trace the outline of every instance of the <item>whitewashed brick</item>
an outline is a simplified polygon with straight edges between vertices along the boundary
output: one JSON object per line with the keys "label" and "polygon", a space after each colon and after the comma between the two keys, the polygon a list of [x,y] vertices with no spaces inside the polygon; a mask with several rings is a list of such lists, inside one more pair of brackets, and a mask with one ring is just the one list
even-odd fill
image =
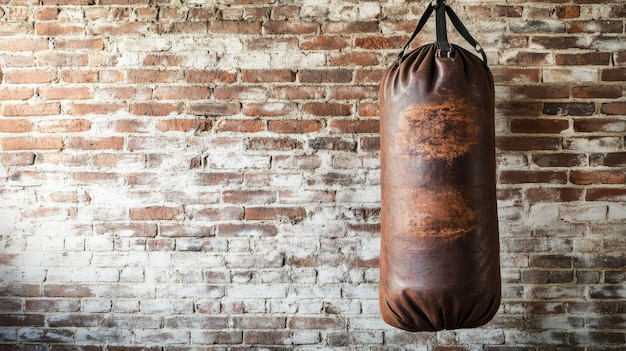
{"label": "whitewashed brick", "polygon": [[226,297],[231,298],[255,299],[264,298],[282,298],[287,297],[287,287],[278,285],[235,285],[226,288]]}

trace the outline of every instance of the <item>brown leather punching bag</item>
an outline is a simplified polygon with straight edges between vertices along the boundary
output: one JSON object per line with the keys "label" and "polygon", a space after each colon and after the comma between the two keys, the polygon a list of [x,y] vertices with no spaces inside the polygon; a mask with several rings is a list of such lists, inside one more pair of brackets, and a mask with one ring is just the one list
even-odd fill
{"label": "brown leather punching bag", "polygon": [[[440,0],[429,6],[399,58],[386,72],[380,86],[382,221],[381,253],[380,306],[383,320],[390,325],[409,331],[433,331],[481,326],[488,322],[498,310],[501,294],[498,226],[495,187],[494,83],[486,62],[485,53],[471,36],[453,11]],[[404,55],[405,51],[434,10],[436,14],[437,43],[422,46]],[[446,14],[462,36],[482,55],[482,59],[459,46],[448,44],[446,32]]]}

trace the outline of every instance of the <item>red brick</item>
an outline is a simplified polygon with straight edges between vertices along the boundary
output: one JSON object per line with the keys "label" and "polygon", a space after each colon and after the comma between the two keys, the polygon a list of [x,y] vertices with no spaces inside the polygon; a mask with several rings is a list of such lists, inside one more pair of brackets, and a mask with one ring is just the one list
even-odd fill
{"label": "red brick", "polygon": [[70,24],[61,23],[53,22],[37,22],[35,29],[35,33],[38,35],[55,37],[73,35],[79,35],[84,33],[85,29],[83,26]]}
{"label": "red brick", "polygon": [[265,122],[257,119],[249,120],[223,119],[217,122],[217,131],[222,132],[232,132],[247,133],[260,132],[265,130]]}
{"label": "red brick", "polygon": [[44,300],[26,300],[25,305],[26,311],[45,312],[79,312],[81,307],[80,300],[76,299],[46,299]]}
{"label": "red brick", "polygon": [[367,49],[372,50],[377,50],[398,49],[403,47],[406,42],[407,38],[402,36],[377,36],[373,37],[355,38],[355,47]]}
{"label": "red brick", "polygon": [[339,22],[335,22],[329,21],[323,23],[322,28],[322,33],[326,33],[339,34],[343,35],[347,34],[378,33],[379,31],[379,23],[374,21],[370,22],[365,21]]}
{"label": "red brick", "polygon": [[511,132],[516,133],[559,133],[569,128],[569,120],[551,119],[513,119],[511,122]]}
{"label": "red brick", "polygon": [[354,151],[356,150],[357,142],[351,139],[347,139],[336,137],[318,137],[309,140],[309,147],[315,150],[333,150]]}
{"label": "red brick", "polygon": [[116,137],[94,138],[74,137],[68,139],[66,147],[70,149],[91,150],[100,150],[104,149],[121,150],[123,149],[124,141],[124,137]]}
{"label": "red brick", "polygon": [[154,206],[156,207],[136,208],[130,208],[130,220],[169,220],[180,219],[183,213],[182,209],[178,207],[164,207]]}
{"label": "red brick", "polygon": [[621,5],[623,6],[614,5],[616,6],[611,6],[611,10],[609,16],[611,18],[626,18],[626,5]]}
{"label": "red brick", "polygon": [[73,39],[59,40],[54,42],[55,49],[62,50],[100,50],[104,49],[104,43],[103,39],[99,38],[93,39]]}
{"label": "red brick", "polygon": [[31,70],[29,69],[27,70],[10,71],[4,73],[4,77],[7,83],[14,84],[26,84],[45,83],[49,83],[53,82],[57,79],[57,75],[56,71],[44,70]]}
{"label": "red brick", "polygon": [[354,120],[336,119],[332,119],[329,124],[329,131],[332,133],[379,133],[379,120]]}
{"label": "red brick", "polygon": [[64,119],[62,120],[51,121],[43,125],[39,125],[38,130],[43,133],[62,133],[79,132],[86,131],[91,129],[91,122],[87,120],[83,119]]}
{"label": "red brick", "polygon": [[540,73],[539,69],[515,68],[495,68],[491,70],[495,81],[502,82],[540,82]]}
{"label": "red brick", "polygon": [[195,115],[212,116],[226,116],[235,115],[240,112],[240,107],[239,103],[195,103],[187,106],[188,112]]}
{"label": "red brick", "polygon": [[209,33],[230,33],[239,35],[254,34],[261,34],[261,22],[253,21],[221,21],[213,21],[209,27]]}
{"label": "red brick", "polygon": [[530,39],[534,45],[540,46],[546,49],[569,49],[573,48],[588,49],[588,44],[579,36],[534,36]]}
{"label": "red brick", "polygon": [[201,99],[205,99],[209,98],[210,94],[210,89],[207,87],[200,87],[178,86],[158,86],[154,91],[154,97],[158,99],[170,100]]}
{"label": "red brick", "polygon": [[304,219],[306,214],[304,209],[300,207],[246,207],[245,210],[245,220],[278,220],[283,221],[298,222]]}
{"label": "red brick", "polygon": [[349,46],[349,41],[347,38],[336,36],[318,36],[312,38],[306,39],[301,42],[300,47],[301,50],[338,50],[343,49]]}
{"label": "red brick", "polygon": [[62,150],[64,146],[61,138],[31,138],[6,138],[2,140],[3,150]]}
{"label": "red brick", "polygon": [[617,133],[626,131],[626,121],[616,119],[600,118],[589,118],[587,119],[578,119],[574,121],[574,130],[577,132],[610,132]]}
{"label": "red brick", "polygon": [[2,313],[4,314],[0,314],[0,326],[9,327],[17,327],[36,326],[43,327],[45,324],[45,316],[41,314],[6,314]]}
{"label": "red brick", "polygon": [[374,83],[378,86],[384,74],[384,70],[376,69],[361,69],[357,71],[356,78],[356,82],[361,84]]}
{"label": "red brick", "polygon": [[97,71],[84,71],[66,70],[62,70],[61,73],[61,81],[71,83],[94,83],[98,81],[99,75]]}
{"label": "red brick", "polygon": [[563,171],[532,171],[510,170],[502,170],[500,176],[500,183],[505,184],[537,183],[563,184],[567,183],[567,172]]}
{"label": "red brick", "polygon": [[351,70],[343,69],[304,69],[299,72],[299,79],[301,83],[347,83],[352,81],[353,72]]}
{"label": "red brick", "polygon": [[45,88],[40,88],[37,93],[43,98],[49,100],[62,100],[69,99],[73,100],[80,99],[87,99],[92,98],[88,87],[49,87]]}
{"label": "red brick", "polygon": [[89,55],[86,53],[81,53],[77,54],[71,53],[53,53],[43,52],[36,55],[37,65],[42,66],[64,67],[73,66],[87,66],[89,62]]}
{"label": "red brick", "polygon": [[595,85],[593,86],[584,86],[576,87],[572,88],[572,93],[574,98],[618,98],[622,96],[622,90],[620,87],[611,85]]}
{"label": "red brick", "polygon": [[173,82],[178,79],[178,72],[174,71],[152,70],[139,70],[135,71],[127,71],[127,78],[128,82],[135,83],[169,83]]}
{"label": "red brick", "polygon": [[511,137],[501,136],[496,138],[496,147],[502,150],[520,151],[533,150],[556,150],[560,149],[562,142],[561,138],[555,137]]}
{"label": "red brick", "polygon": [[182,113],[183,109],[182,103],[154,103],[149,102],[145,103],[136,103],[131,105],[130,109],[131,113],[136,115],[155,116],[166,116],[172,114],[178,114]]}
{"label": "red brick", "polygon": [[50,7],[47,7],[43,8],[37,8],[34,14],[34,18],[37,20],[42,21],[48,21],[57,19],[57,17],[59,10],[58,8]]}
{"label": "red brick", "polygon": [[556,17],[559,18],[567,19],[576,18],[580,17],[580,6],[560,6],[556,7]]}
{"label": "red brick", "polygon": [[593,52],[591,53],[563,54],[559,53],[555,54],[555,64],[560,65],[609,65],[611,53],[597,52]]}
{"label": "red brick", "polygon": [[29,132],[33,130],[33,124],[31,121],[23,119],[0,119],[0,132],[4,132],[7,133],[11,132],[18,133]]}
{"label": "red brick", "polygon": [[330,103],[321,103],[316,102],[314,103],[307,103],[302,106],[302,111],[316,116],[348,116],[352,114],[352,104]]}
{"label": "red brick", "polygon": [[239,204],[246,203],[274,203],[276,200],[276,193],[272,191],[256,190],[229,190],[222,193],[223,202],[228,203]]}
{"label": "red brick", "polygon": [[523,8],[522,6],[500,5],[496,5],[494,9],[494,12],[496,16],[501,17],[521,17],[523,12]]}
{"label": "red brick", "polygon": [[242,71],[242,81],[247,82],[255,83],[278,82],[294,82],[296,78],[296,72],[292,70],[282,70],[260,69],[256,69],[250,70],[246,69]]}
{"label": "red brick", "polygon": [[186,70],[185,73],[185,81],[193,83],[211,83],[216,81],[218,77],[218,72],[214,70]]}
{"label": "red brick", "polygon": [[266,97],[266,89],[259,87],[243,86],[231,85],[225,86],[219,86],[214,89],[213,95],[215,99],[227,100],[254,99],[258,99]]}
{"label": "red brick", "polygon": [[281,138],[259,137],[251,138],[246,140],[246,148],[252,150],[287,150],[302,149],[302,142],[298,140],[289,138]]}
{"label": "red brick", "polygon": [[496,103],[496,111],[505,115],[510,116],[537,117],[541,115],[543,107],[541,103],[534,102],[509,101],[505,102]]}
{"label": "red brick", "polygon": [[320,122],[315,120],[274,120],[269,122],[269,126],[268,130],[275,133],[308,133],[319,132],[322,126]]}
{"label": "red brick", "polygon": [[344,318],[336,316],[330,315],[329,316],[319,317],[309,317],[295,316],[290,318],[288,322],[288,327],[292,329],[302,329],[306,330],[317,329],[329,329],[342,328],[346,323]]}
{"label": "red brick", "polygon": [[74,297],[78,298],[83,297],[95,297],[95,294],[90,286],[77,284],[48,284],[44,285],[43,290],[43,296],[48,297]]}
{"label": "red brick", "polygon": [[263,25],[266,34],[274,35],[283,34],[313,34],[318,31],[319,25],[317,22],[289,21],[266,21]]}
{"label": "red brick", "polygon": [[571,188],[561,187],[557,188],[547,187],[543,187],[539,188],[532,188],[526,189],[526,200],[532,203],[543,202],[566,202],[579,201],[581,198],[583,190],[578,188]]}
{"label": "red brick", "polygon": [[608,115],[626,115],[626,102],[612,102],[610,103],[603,103],[601,107],[601,112]]}
{"label": "red brick", "polygon": [[617,201],[621,202],[626,201],[626,189],[620,188],[590,188],[592,189],[587,189],[587,193],[585,199],[587,201]]}
{"label": "red brick", "polygon": [[358,107],[358,115],[362,117],[378,117],[380,113],[379,109],[379,105],[376,103],[359,102]]}
{"label": "red brick", "polygon": [[22,38],[20,39],[0,39],[0,47],[2,47],[4,51],[36,51],[47,50],[49,47],[49,43],[48,39],[41,38],[33,39]]}
{"label": "red brick", "polygon": [[162,55],[153,54],[147,55],[144,59],[143,64],[146,66],[168,66],[166,67],[179,66],[183,62],[184,58],[179,55]]}
{"label": "red brick", "polygon": [[166,120],[160,121],[157,125],[157,129],[162,132],[175,131],[188,132],[192,131],[197,132],[206,132],[211,130],[212,124],[210,120],[202,119],[175,119],[173,120]]}
{"label": "red brick", "polygon": [[606,153],[602,159],[602,165],[608,166],[611,167],[619,167],[626,166],[626,152],[615,152],[611,153]]}
{"label": "red brick", "polygon": [[5,87],[0,89],[0,100],[27,100],[31,98],[34,94],[34,88],[16,87]]}
{"label": "red brick", "polygon": [[365,137],[361,139],[361,150],[368,151],[379,151],[380,149],[380,138],[376,137]]}
{"label": "red brick", "polygon": [[127,110],[126,104],[116,103],[82,103],[80,104],[72,103],[68,106],[67,113],[70,115],[83,115],[96,114],[103,115],[112,114],[118,111],[123,110]]}
{"label": "red brick", "polygon": [[297,110],[297,105],[292,103],[274,102],[270,102],[268,103],[245,103],[242,109],[242,113],[247,116],[284,116],[288,115]]}
{"label": "red brick", "polygon": [[624,172],[616,171],[602,171],[598,170],[594,171],[580,171],[572,170],[570,176],[570,182],[574,184],[580,185],[603,184],[624,184],[626,179]]}

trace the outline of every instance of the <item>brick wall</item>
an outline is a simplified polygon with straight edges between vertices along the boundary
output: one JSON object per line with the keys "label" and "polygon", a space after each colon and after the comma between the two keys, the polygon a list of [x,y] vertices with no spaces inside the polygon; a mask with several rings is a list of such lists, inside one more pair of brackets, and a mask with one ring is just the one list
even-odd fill
{"label": "brick wall", "polygon": [[[377,1],[191,0],[5,0],[0,7],[0,162],[0,350],[143,350],[391,350],[450,351],[624,350],[626,339],[626,204],[624,136],[626,132],[626,8],[622,0],[457,0],[450,3],[485,48],[496,80],[499,199],[504,297],[500,311],[492,322],[482,329],[410,334],[385,326],[378,316],[379,178],[377,87],[382,71],[395,58],[425,7],[427,1],[381,0]],[[433,20],[418,42],[434,41]]]}

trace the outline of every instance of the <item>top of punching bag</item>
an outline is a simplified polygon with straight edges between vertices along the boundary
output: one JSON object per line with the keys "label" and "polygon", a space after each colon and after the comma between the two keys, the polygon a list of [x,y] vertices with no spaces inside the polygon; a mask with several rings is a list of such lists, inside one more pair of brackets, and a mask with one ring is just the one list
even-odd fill
{"label": "top of punching bag", "polygon": [[401,64],[405,57],[404,55],[411,43],[422,29],[434,11],[436,11],[436,36],[438,51],[440,55],[449,56],[452,49],[447,37],[446,18],[446,13],[451,22],[462,37],[481,55],[483,62],[487,65],[487,58],[483,49],[470,33],[453,10],[448,6],[444,0],[433,0],[429,5],[419,21],[415,30],[408,41],[403,48],[398,56],[398,62]]}

